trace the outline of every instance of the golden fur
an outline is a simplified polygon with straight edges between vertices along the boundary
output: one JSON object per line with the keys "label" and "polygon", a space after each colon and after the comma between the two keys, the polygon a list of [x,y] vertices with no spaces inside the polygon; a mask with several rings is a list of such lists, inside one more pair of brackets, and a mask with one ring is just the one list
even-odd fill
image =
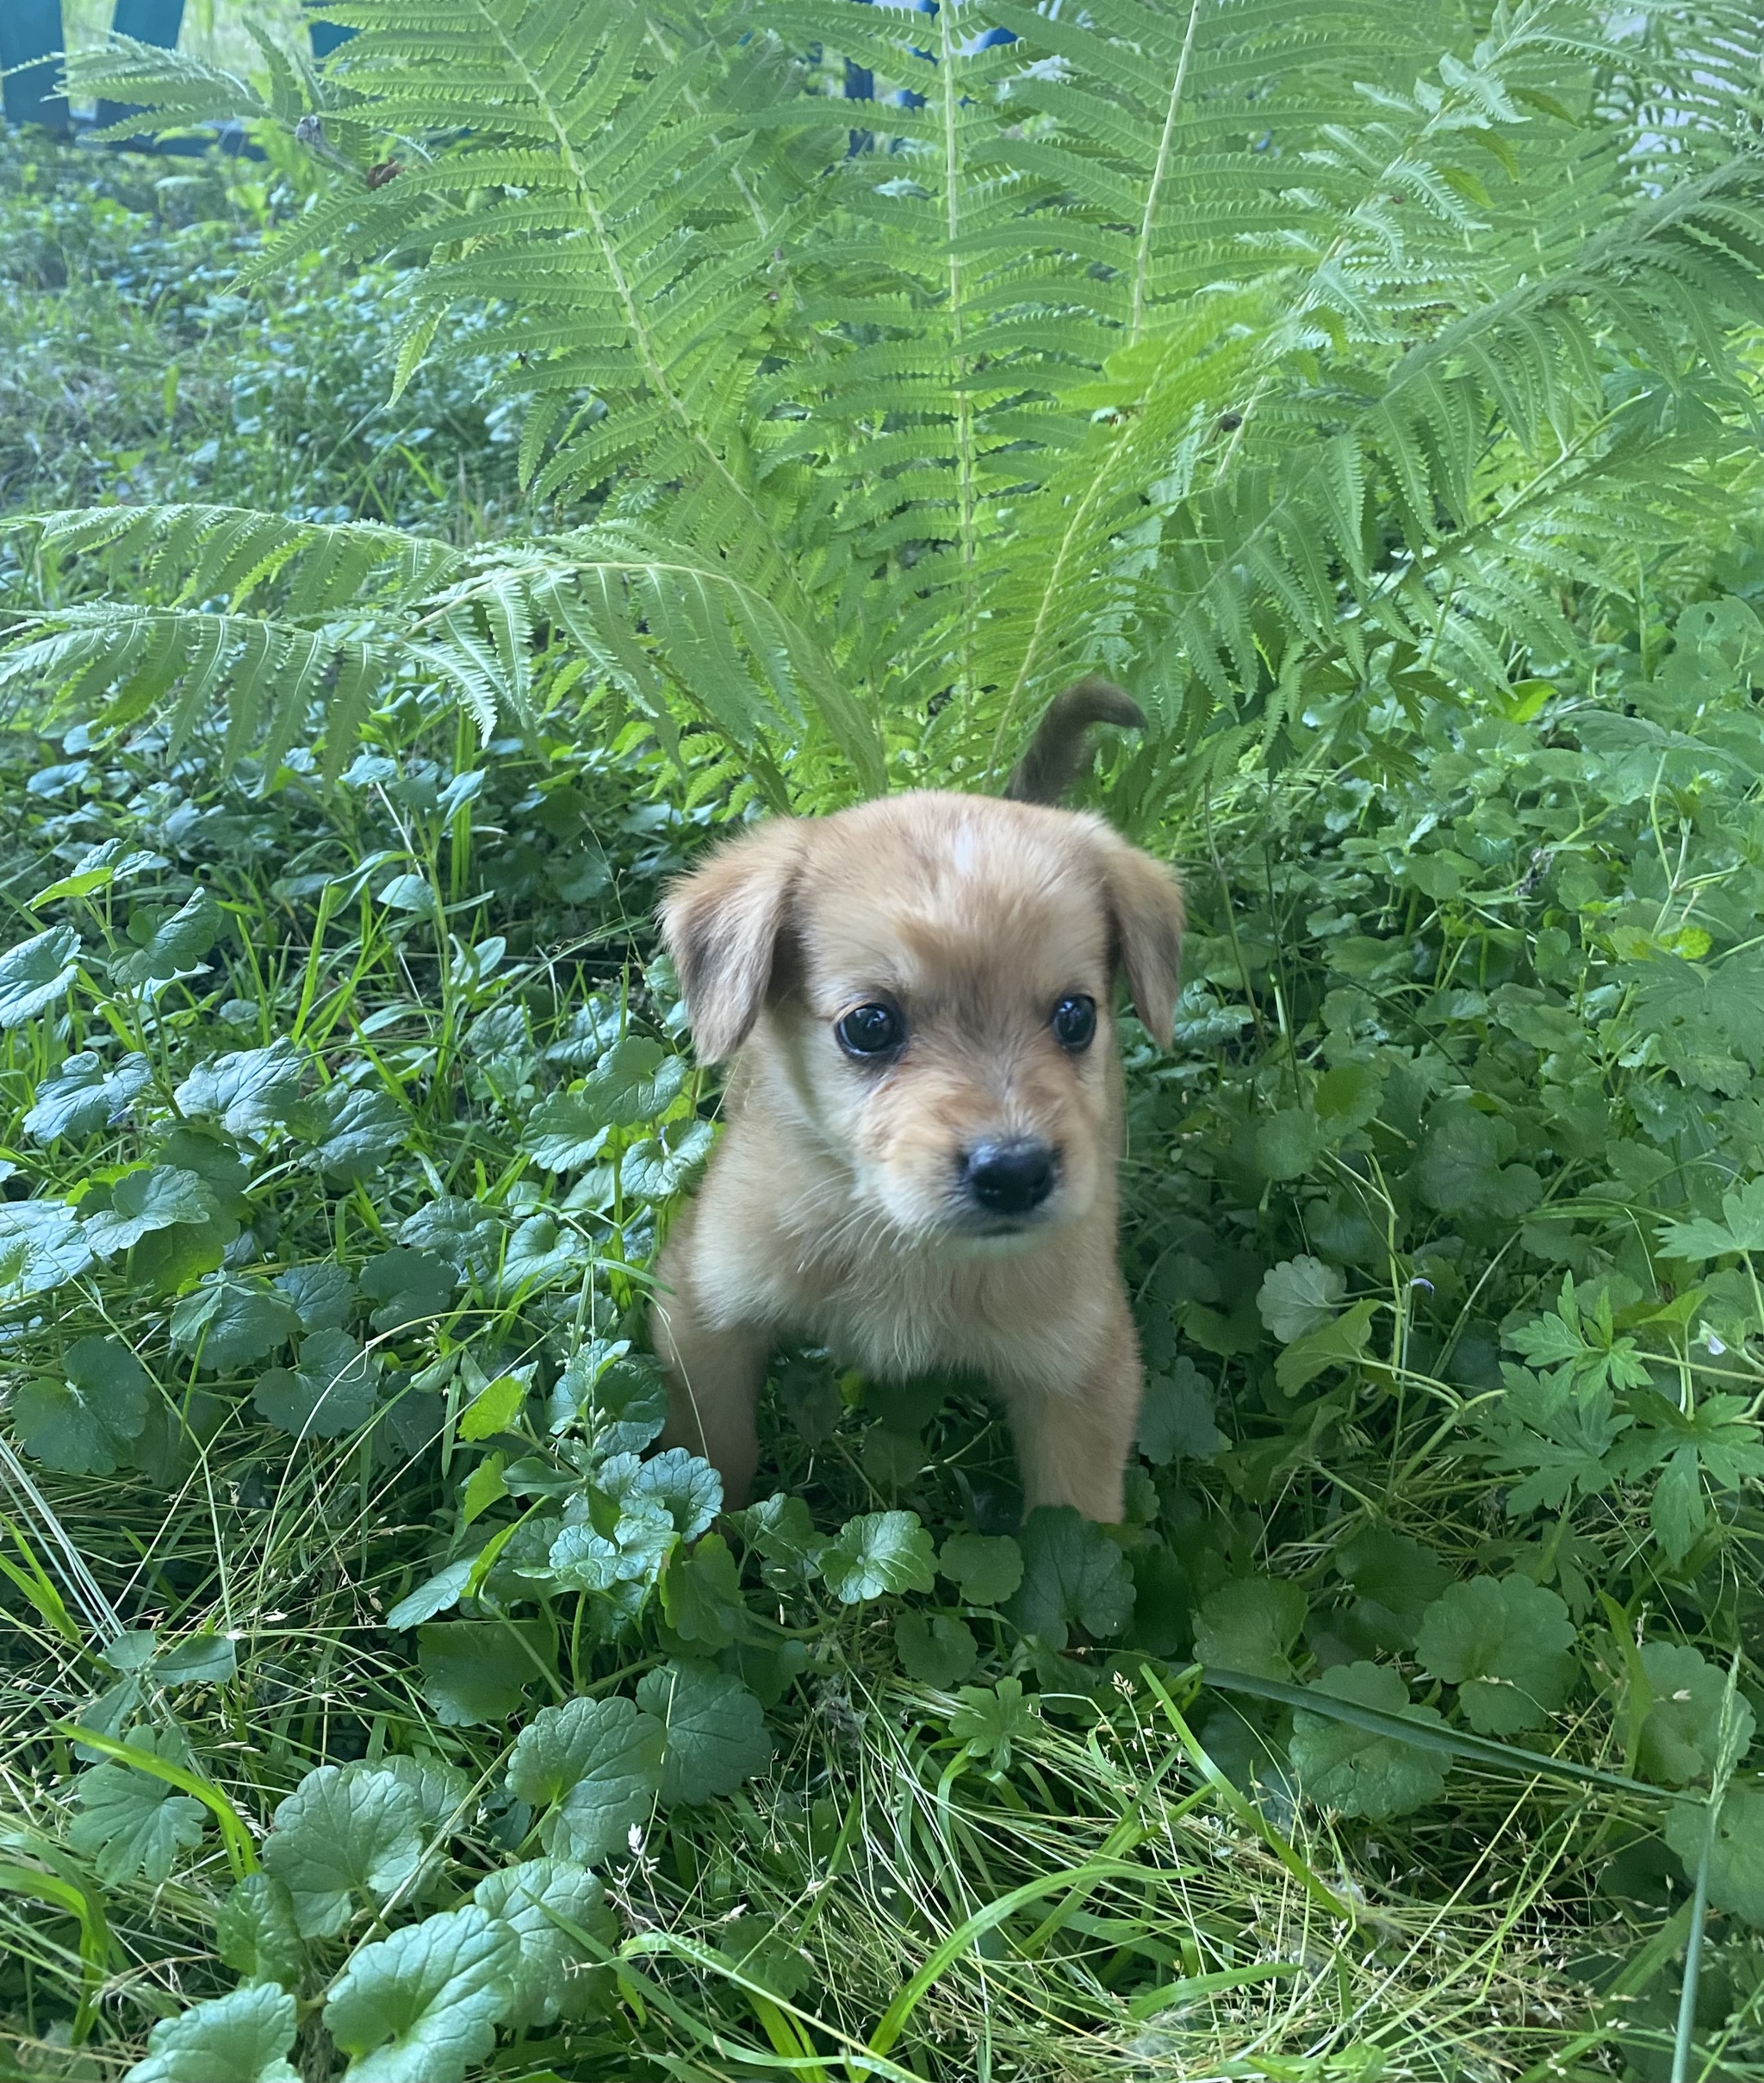
{"label": "golden fur", "polygon": [[[704,1453],[721,1471],[730,1503],[746,1499],[759,1457],[754,1410],[771,1350],[785,1339],[826,1346],[883,1383],[937,1369],[978,1373],[1007,1406],[1028,1505],[1071,1504],[1094,1520],[1117,1521],[1143,1385],[1137,1341],[1115,1252],[1123,1105],[1109,1005],[1115,973],[1124,973],[1138,1014],[1160,1042],[1171,1031],[1183,918],[1174,877],[1096,818],[1030,803],[921,792],[875,800],[819,821],[774,820],[727,844],[668,892],[662,916],[702,1058],[733,1060],[723,1136],[701,1191],[671,1232],[661,1259],[651,1334],[670,1377],[669,1441]],[[961,1166],[978,1142],[1036,1137],[1056,1154],[1053,1191],[1022,1219],[996,1219],[972,1203]],[[835,1024],[854,1007],[880,998],[905,1014],[907,1043],[891,1062],[854,1061],[835,1039]],[[1053,1009],[1071,993],[1095,999],[1096,1038],[1078,1054],[1055,1038]]]}

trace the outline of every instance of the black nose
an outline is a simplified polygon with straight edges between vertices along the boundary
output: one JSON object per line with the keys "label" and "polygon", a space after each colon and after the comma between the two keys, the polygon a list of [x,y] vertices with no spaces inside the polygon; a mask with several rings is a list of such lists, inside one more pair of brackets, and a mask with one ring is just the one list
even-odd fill
{"label": "black nose", "polygon": [[966,1156],[964,1167],[966,1186],[974,1199],[990,1212],[1003,1215],[1028,1214],[1047,1198],[1055,1183],[1056,1167],[1054,1153],[1049,1146],[1037,1139],[1025,1137],[977,1145]]}

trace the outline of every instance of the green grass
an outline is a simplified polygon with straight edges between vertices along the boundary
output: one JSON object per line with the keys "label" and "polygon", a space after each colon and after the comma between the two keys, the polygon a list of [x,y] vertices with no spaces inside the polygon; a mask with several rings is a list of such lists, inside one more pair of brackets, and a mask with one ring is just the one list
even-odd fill
{"label": "green grass", "polygon": [[[1539,681],[1532,716],[1503,718],[1413,677],[1345,745],[1321,697],[1269,770],[1221,760],[1205,787],[1181,749],[1117,755],[1091,798],[1182,861],[1196,917],[1177,1048],[1133,1045],[1125,1260],[1158,1385],[1121,1529],[1021,1533],[1039,1604],[948,1573],[848,1602],[750,1520],[730,1538],[741,1589],[719,1604],[713,1547],[678,1548],[635,1617],[569,1582],[491,1581],[457,1635],[388,1626],[394,1604],[554,1491],[623,1523],[584,1476],[601,1406],[552,1424],[556,1381],[584,1343],[628,1331],[715,1092],[704,1074],[551,1171],[538,1139],[617,1035],[683,1054],[680,1014],[649,923],[660,882],[716,833],[727,800],[631,724],[609,744],[560,644],[538,662],[553,700],[540,743],[477,744],[435,689],[413,686],[372,718],[350,776],[327,793],[302,753],[270,774],[146,724],[110,738],[20,711],[0,751],[4,945],[64,926],[81,940],[77,973],[0,1042],[8,1194],[100,1213],[128,1166],[196,1173],[199,1204],[63,1284],[10,1298],[0,1797],[0,2074],[113,2078],[141,2055],[150,2028],[240,1979],[222,1910],[283,1799],[318,1767],[417,1760],[433,1774],[430,1876],[365,1900],[297,1962],[301,2074],[338,2074],[319,1999],[355,1948],[444,1915],[544,1827],[504,1781],[514,1734],[563,1697],[626,1697],[666,1666],[737,1676],[766,1705],[768,1758],[708,1799],[662,1800],[597,1865],[613,1916],[579,1946],[580,2014],[501,2043],[501,2077],[1405,2078],[1667,2077],[1764,2074],[1755,1779],[1734,1778],[1689,2018],[1678,2025],[1692,1874],[1660,1833],[1673,1798],[1725,1788],[1745,1703],[1761,1701],[1755,1239],[1721,1197],[1764,1167],[1754,950],[1764,911],[1755,669],[1764,673],[1764,572],[1742,478],[1737,509],[1651,569],[1641,610],[1614,589],[1572,604],[1607,693]],[[523,519],[468,333],[390,409],[382,404],[399,278],[317,263],[285,300],[235,300],[232,267],[289,196],[241,171],[93,161],[12,142],[0,167],[3,495],[10,507],[192,496],[391,519],[460,541]],[[1008,1444],[966,1383],[892,1396],[799,1354],[779,1367],[766,1410],[767,1476],[829,1538],[858,1514],[911,1513],[935,1541],[1016,1526]],[[268,1309],[293,1268],[347,1272],[349,1322],[381,1370],[371,1409],[326,1438],[285,1424],[289,1328],[217,1366],[173,1311],[220,1275]],[[1568,1645],[1504,1725],[1435,1644],[1449,1586],[1495,1581],[1547,1592]],[[178,1741],[209,1801],[161,1871],[84,1825],[100,1763],[68,1731]],[[146,1080],[120,1118],[57,1137],[25,1122],[61,1064],[83,1049]],[[186,1082],[205,1060],[282,1043],[301,1051],[300,1084],[230,1116]],[[1406,1747],[1315,1682],[1376,1666],[1459,1752]],[[237,1664],[123,1697],[117,1627],[171,1646],[223,1635]],[[112,1357],[71,1452],[32,1421],[31,1383],[65,1400],[71,1346],[97,1336]],[[382,1310],[376,1265],[413,1247],[447,1278],[421,1308]],[[131,957],[200,890],[219,908],[153,979]],[[972,1660],[936,1682],[904,1617],[965,1629]],[[146,860],[80,893],[40,896],[109,842]],[[28,532],[9,534],[8,600],[79,581],[34,565]],[[1666,1480],[1699,1414],[1724,1429],[1687,1485]],[[357,1095],[370,1129],[342,1152],[325,1093]],[[1260,1691],[1201,1685],[1195,1663],[1245,1671]],[[1494,1651],[1536,1650],[1536,1605]],[[1338,1746],[1366,1738],[1351,1795]],[[1728,1245],[1668,1232],[1730,1221]],[[121,1347],[152,1377],[133,1404]]]}

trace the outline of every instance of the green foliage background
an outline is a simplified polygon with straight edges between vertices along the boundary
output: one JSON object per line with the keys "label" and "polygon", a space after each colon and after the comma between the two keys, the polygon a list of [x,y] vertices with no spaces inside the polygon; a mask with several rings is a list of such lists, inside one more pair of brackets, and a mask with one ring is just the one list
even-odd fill
{"label": "green foliage background", "polygon": [[[813,0],[736,11],[375,0],[322,79],[266,40],[256,80],[135,47],[81,59],[76,80],[185,121],[247,114],[267,161],[171,172],[9,145],[6,261],[16,287],[4,548],[10,948],[0,960],[9,1162],[0,1246],[8,1338],[6,2004],[17,2073],[134,2076],[1283,2075],[1755,2074],[1764,2058],[1764,1782],[1755,1768],[1764,1175],[1764,552],[1757,490],[1758,32],[1744,9],[1207,4],[904,13]],[[781,1356],[767,1400],[772,1500],[726,1520],[703,1464],[660,1454],[655,1371],[632,1342],[657,1231],[711,1147],[715,1109],[649,926],[657,886],[728,821],[913,782],[992,786],[1054,687],[1094,666],[1121,676],[1154,720],[1085,785],[1111,818],[1184,869],[1195,923],[1175,1048],[1132,1044],[1125,1259],[1153,1376],[1122,1527],[1020,1511],[997,1421],[965,1383],[883,1392],[814,1352]],[[836,101],[848,59],[874,74],[873,105]]]}

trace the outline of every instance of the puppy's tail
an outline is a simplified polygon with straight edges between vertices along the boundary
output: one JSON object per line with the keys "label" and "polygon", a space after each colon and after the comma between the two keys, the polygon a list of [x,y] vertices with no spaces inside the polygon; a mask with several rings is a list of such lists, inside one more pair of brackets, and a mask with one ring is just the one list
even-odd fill
{"label": "puppy's tail", "polygon": [[1118,686],[1094,675],[1080,679],[1051,701],[1025,754],[1011,774],[1003,793],[1008,799],[1050,805],[1058,803],[1075,778],[1086,748],[1086,736],[1092,724],[1104,722],[1125,728],[1143,729],[1146,720],[1140,708]]}

